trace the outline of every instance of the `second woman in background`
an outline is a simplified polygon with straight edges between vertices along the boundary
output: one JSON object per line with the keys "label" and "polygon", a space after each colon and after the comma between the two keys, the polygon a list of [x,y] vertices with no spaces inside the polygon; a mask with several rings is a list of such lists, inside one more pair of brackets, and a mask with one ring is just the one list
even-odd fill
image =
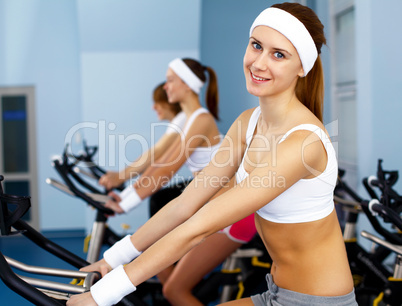
{"label": "second woman in background", "polygon": [[[149,164],[135,183],[130,185],[118,195],[112,192],[113,200],[107,202],[106,206],[118,213],[126,213],[140,204],[142,200],[154,194],[163,187],[167,185],[176,172],[185,164],[194,175],[208,164],[221,143],[222,138],[215,121],[218,117],[218,91],[216,75],[212,68],[206,67],[194,59],[182,59],[178,58],[169,63],[164,87],[170,104],[179,104],[186,117],[183,130],[179,129],[180,137],[175,138],[160,156],[151,156]],[[209,82],[206,94],[206,103],[208,110],[202,107],[199,97],[200,92],[207,79],[205,71],[208,71]],[[139,172],[127,174],[126,178],[135,176]],[[177,188],[183,189],[184,185]],[[127,168],[131,173],[131,168]],[[174,183],[170,185],[171,189]]]}
{"label": "second woman in background", "polygon": [[[173,176],[173,175],[183,164],[187,165],[194,175],[203,169],[213,157],[221,142],[221,137],[214,119],[218,119],[218,91],[216,75],[212,68],[203,66],[197,61],[190,59],[175,59],[169,65],[164,86],[170,103],[179,103],[187,118],[181,137],[176,139],[168,149],[154,165],[150,165],[136,183],[131,187],[122,192],[123,198],[119,203],[119,196],[115,195],[116,201],[111,201],[106,205],[119,213],[125,212],[139,204],[140,200],[152,194],[150,206],[152,216],[165,204],[179,195],[187,185],[182,183],[173,184],[156,192],[162,185],[157,183]],[[204,277],[244,243],[249,243],[256,233],[253,214],[208,237],[205,242],[192,250],[175,265],[168,268],[159,273],[158,277],[164,286],[164,294],[169,301],[176,305],[203,305],[193,294],[192,290]],[[210,112],[201,106],[199,95],[200,91],[206,80],[205,71],[208,71],[209,79],[209,84],[206,94],[206,104]],[[216,195],[221,194],[234,186],[234,176]],[[88,266],[85,270],[93,270],[95,266]],[[104,258],[95,265],[104,263]],[[107,264],[112,264],[106,260]]]}
{"label": "second woman in background", "polygon": [[99,179],[99,184],[103,186],[108,190],[118,187],[126,181],[142,173],[150,166],[152,159],[155,160],[162,156],[176,138],[179,137],[179,133],[183,127],[186,120],[186,116],[178,103],[169,103],[168,98],[164,89],[165,81],[154,88],[153,95],[153,107],[160,121],[168,121],[169,123],[165,132],[152,148],[146,151],[126,168],[118,172],[116,171],[109,171]]}

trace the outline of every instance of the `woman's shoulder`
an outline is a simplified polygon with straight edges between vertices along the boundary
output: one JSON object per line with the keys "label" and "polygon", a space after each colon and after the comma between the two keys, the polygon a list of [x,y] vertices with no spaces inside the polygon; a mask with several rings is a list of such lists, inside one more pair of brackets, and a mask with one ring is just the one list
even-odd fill
{"label": "woman's shoulder", "polygon": [[253,116],[257,118],[258,120],[259,112],[259,107],[255,107],[246,110],[241,113],[234,121],[231,126],[227,134],[230,137],[236,137],[234,138],[241,140],[245,145],[246,141],[247,131],[249,128],[250,121],[251,121]]}
{"label": "woman's shoulder", "polygon": [[289,133],[291,131],[297,132],[298,131],[302,132],[303,131],[307,133],[311,133],[315,134],[323,132],[329,137],[328,133],[323,123],[317,117],[313,116],[311,117],[313,118],[307,118],[304,120],[299,120],[301,121],[295,123],[291,129],[289,129]]}
{"label": "woman's shoulder", "polygon": [[294,121],[293,125],[295,126],[310,125],[314,125],[323,130],[325,130],[325,128],[322,122],[318,119],[316,115],[313,114],[311,110],[309,110],[306,106],[302,105],[300,107],[295,109],[293,115]]}
{"label": "woman's shoulder", "polygon": [[194,122],[197,122],[198,125],[200,122],[204,122],[206,124],[217,123],[214,121],[216,121],[213,115],[208,110],[204,109],[200,109],[200,112],[199,110],[194,118]]}
{"label": "woman's shoulder", "polygon": [[245,123],[248,124],[248,123],[253,115],[259,115],[260,111],[260,110],[259,106],[258,106],[246,110],[241,113],[236,120],[239,121],[239,120],[243,122],[241,123]]}
{"label": "woman's shoulder", "polygon": [[248,126],[257,120],[260,114],[260,110],[259,106],[257,107],[251,108],[244,111],[240,114],[236,120],[238,126],[239,124],[242,126],[242,130],[247,130]]}
{"label": "woman's shoulder", "polygon": [[198,109],[196,114],[191,115],[188,119],[186,123],[185,129],[188,128],[187,132],[185,134],[191,135],[196,134],[204,133],[208,130],[209,131],[212,129],[218,129],[217,127],[216,120],[213,116],[209,111],[204,111],[204,109]]}
{"label": "woman's shoulder", "polygon": [[261,111],[260,110],[260,106],[258,106],[244,110],[241,114],[242,115],[249,116],[249,117],[255,112]]}
{"label": "woman's shoulder", "polygon": [[[259,108],[259,106],[244,110],[237,118],[236,120],[249,121],[250,118],[254,112],[258,112]],[[200,112],[196,117],[196,119],[205,119],[203,120],[210,119],[215,120],[213,116],[210,112],[206,111],[208,112]]]}

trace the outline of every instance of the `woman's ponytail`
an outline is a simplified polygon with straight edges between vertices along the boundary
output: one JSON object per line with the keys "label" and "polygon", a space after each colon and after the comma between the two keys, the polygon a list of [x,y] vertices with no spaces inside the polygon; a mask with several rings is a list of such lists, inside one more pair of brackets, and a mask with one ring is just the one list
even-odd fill
{"label": "woman's ponytail", "polygon": [[210,67],[206,67],[204,68],[208,71],[209,77],[209,83],[207,88],[206,97],[206,105],[208,109],[214,117],[215,119],[219,120],[218,109],[219,99],[218,88],[217,79],[215,71],[211,68]]}
{"label": "woman's ponytail", "polygon": [[326,39],[324,33],[324,27],[323,25],[313,10],[300,4],[287,2],[273,5],[272,6],[286,11],[298,19],[306,28],[310,34],[314,42],[317,49],[318,56],[313,67],[304,78],[299,78],[296,87],[296,94],[299,100],[314,113],[317,118],[321,121],[323,121],[324,80],[324,76],[322,64],[320,56],[322,45],[326,44]]}
{"label": "woman's ponytail", "polygon": [[217,77],[215,71],[210,67],[204,66],[196,60],[188,58],[183,59],[183,61],[202,82],[207,82],[207,78],[206,75],[205,70],[208,71],[209,78],[209,82],[206,93],[206,105],[208,109],[215,119],[219,120],[218,109],[219,99],[218,90]]}
{"label": "woman's ponytail", "polygon": [[324,90],[324,77],[322,63],[319,55],[313,67],[305,77],[299,79],[296,86],[296,95],[299,100],[322,122],[323,120],[323,112]]}

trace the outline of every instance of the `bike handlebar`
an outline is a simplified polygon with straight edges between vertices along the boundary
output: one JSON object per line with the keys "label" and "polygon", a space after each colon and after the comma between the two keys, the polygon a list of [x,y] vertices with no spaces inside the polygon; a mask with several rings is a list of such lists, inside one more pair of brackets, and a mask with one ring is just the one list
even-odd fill
{"label": "bike handlebar", "polygon": [[4,176],[0,174],[0,236],[6,236],[19,233],[21,232],[17,231],[12,231],[12,228],[15,222],[21,218],[29,209],[31,207],[30,196],[20,196],[5,194],[3,190],[2,181],[4,180]]}
{"label": "bike handlebar", "polygon": [[90,205],[97,209],[97,210],[102,212],[108,215],[112,215],[116,212],[108,208],[107,208],[101,203],[93,199],[89,196],[77,188],[69,177],[68,174],[70,174],[60,162],[59,160],[54,160],[53,162],[56,170],[62,178],[63,180],[70,190],[72,192],[78,197],[82,199]]}
{"label": "bike handlebar", "polygon": [[379,198],[377,194],[374,190],[373,187],[379,187],[378,181],[376,177],[374,176],[370,176],[369,178],[365,178],[362,180],[363,184],[363,185],[368,193],[372,199],[379,199]]}
{"label": "bike handlebar", "polygon": [[361,234],[361,236],[370,240],[384,247],[385,247],[394,252],[397,254],[402,255],[402,246],[398,246],[380,238],[367,232],[368,231],[362,231]]}
{"label": "bike handlebar", "polygon": [[377,199],[374,199],[369,202],[365,200],[361,202],[361,206],[367,217],[374,228],[378,233],[382,235],[388,240],[392,243],[399,245],[402,245],[402,238],[395,233],[389,231],[382,226],[378,221],[376,217],[377,214],[383,218],[385,222],[390,222],[394,225],[400,230],[402,230],[402,220],[397,212],[390,208],[386,206],[381,204]]}
{"label": "bike handlebar", "polygon": [[377,187],[381,188],[382,184],[381,186],[380,182],[376,176],[372,175],[368,177],[367,181],[369,186],[372,187]]}
{"label": "bike handlebar", "polygon": [[402,220],[398,213],[397,213],[392,209],[388,207],[381,204],[378,200],[374,199],[368,203],[368,207],[372,214],[377,214],[381,215],[384,219],[387,219],[386,222],[390,222],[394,225],[401,231],[402,231]]}
{"label": "bike handlebar", "polygon": [[[398,171],[384,171],[382,167],[382,161],[380,158],[378,161],[377,173],[376,176],[372,176],[363,179],[363,184],[369,194],[373,199],[377,199],[381,201],[385,206],[392,208],[397,211],[400,212],[402,208],[402,197],[391,187],[397,182],[398,178]],[[379,197],[374,190],[374,187],[378,188],[381,192],[381,196]]]}
{"label": "bike handlebar", "polygon": [[[93,177],[98,180],[108,172],[102,168],[93,161],[93,158],[99,148],[96,146],[88,146],[84,139],[83,143],[84,151],[77,155],[67,153],[68,143],[66,146],[63,153],[63,163],[68,164],[68,158],[74,158],[75,162],[71,164],[71,168],[76,168],[77,164],[80,162],[84,163],[89,170]],[[83,185],[88,189],[89,189],[93,192],[97,192],[97,189],[92,189],[93,187],[89,185],[84,181],[78,183]],[[125,189],[124,183],[119,186],[115,187],[114,189],[121,191]],[[76,173],[79,171],[73,170]],[[80,180],[77,177],[76,180]],[[71,174],[74,176],[76,174]]]}

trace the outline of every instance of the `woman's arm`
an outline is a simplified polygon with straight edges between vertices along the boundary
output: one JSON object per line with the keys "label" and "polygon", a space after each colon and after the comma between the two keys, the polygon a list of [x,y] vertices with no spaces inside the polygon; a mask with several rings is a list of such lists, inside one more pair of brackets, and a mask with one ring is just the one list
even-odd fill
{"label": "woman's arm", "polygon": [[[143,251],[174,228],[189,218],[224,186],[235,173],[244,153],[246,132],[249,119],[253,110],[249,110],[242,113],[232,125],[227,134],[223,140],[221,145],[211,162],[196,176],[179,197],[169,202],[142,226],[130,237],[132,245],[138,250]],[[111,266],[103,258],[95,263],[83,268],[82,271],[97,271],[105,275],[111,270]]]}
{"label": "woman's arm", "polygon": [[204,114],[197,117],[192,126],[195,127],[190,129],[184,138],[177,139],[161,157],[154,164],[149,167],[137,181],[134,186],[139,196],[143,199],[151,195],[168,183],[175,173],[181,168],[188,158],[196,148],[200,147],[205,140],[206,136],[214,123],[211,115]]}
{"label": "woman's arm", "polygon": [[[217,152],[210,163],[200,172],[187,187],[180,196],[170,202],[160,210],[131,236],[131,242],[138,250],[143,251],[178,225],[182,223],[191,216],[226,184],[236,171],[243,155],[245,147],[245,137],[249,119],[253,110],[249,110],[240,115],[237,120],[233,123]],[[110,268],[103,259],[96,263],[85,268],[85,271],[95,270],[100,271],[102,266],[106,266],[107,272]]]}
{"label": "woman's arm", "polygon": [[119,196],[113,193],[109,194],[114,198],[106,202],[105,206],[118,213],[122,213],[127,212],[140,204],[142,200],[155,193],[162,187],[168,184],[173,176],[180,168],[195,149],[200,146],[205,139],[201,137],[193,137],[195,133],[197,135],[207,135],[211,126],[213,119],[211,115],[205,116],[201,115],[195,120],[193,125],[196,125],[197,129],[192,129],[192,133],[187,133],[185,137],[176,140],[163,155],[160,159],[152,164],[140,177],[133,185],[127,187]]}
{"label": "woman's arm", "polygon": [[[181,224],[147,249],[140,257],[125,267],[126,272],[134,286],[139,284],[178,260],[192,248],[203,241],[208,236],[227,226],[236,222],[253,213],[271,201],[299,180],[311,176],[310,170],[306,168],[306,164],[317,169],[317,165],[321,165],[326,156],[325,151],[320,141],[311,145],[307,148],[303,147],[304,140],[311,132],[296,132],[288,137],[286,141],[277,146],[277,152],[268,152],[263,160],[258,163],[265,166],[256,167],[245,180],[220,196],[212,200],[201,208],[190,218]],[[282,177],[285,184],[267,186],[267,180],[274,172],[277,177]],[[300,157],[307,155],[304,159]]]}
{"label": "woman's arm", "polygon": [[237,170],[245,150],[245,141],[247,128],[249,119],[253,110],[248,110],[241,114],[232,125],[225,136],[219,149],[209,164],[201,171],[196,175],[180,196],[168,203],[131,236],[131,241],[139,250],[143,251],[174,228],[188,219],[229,182]]}
{"label": "woman's arm", "polygon": [[147,151],[142,154],[141,157],[134,162],[125,169],[125,174],[127,179],[131,178],[130,174],[132,173],[137,175],[143,173],[152,163],[154,161],[158,160],[180,136],[180,133],[170,133],[168,134],[164,134],[157,142],[154,146]]}
{"label": "woman's arm", "polygon": [[[256,211],[271,201],[299,180],[311,176],[310,168],[325,170],[326,154],[321,141],[311,143],[306,147],[305,139],[312,134],[306,131],[298,131],[289,136],[286,140],[277,146],[275,151],[267,152],[247,178],[233,188],[214,199],[200,209],[190,218],[179,225],[151,246],[147,248],[145,252],[135,260],[125,266],[125,272],[132,284],[138,285],[172,264],[178,260],[192,248],[202,242],[205,238],[223,228],[238,221]],[[274,174],[282,179],[279,185],[266,185],[266,178]],[[72,301],[89,298],[88,294],[77,298]],[[107,287],[106,280],[98,285]],[[192,198],[188,198],[188,205],[192,206]],[[165,215],[157,213],[154,217]]]}
{"label": "woman's arm", "polygon": [[158,160],[169,148],[175,140],[179,138],[180,134],[178,133],[168,133],[170,134],[165,134],[159,139],[155,145],[143,153],[141,156],[120,172],[109,171],[99,179],[99,184],[104,186],[108,189],[111,189],[120,185],[127,180],[135,177],[142,173],[151,165],[152,161]]}
{"label": "woman's arm", "polygon": [[[127,193],[123,193],[121,199],[115,196],[115,201],[110,201],[106,203],[107,207],[112,209],[118,213],[127,212],[139,204],[145,198],[153,194],[169,182],[172,177],[180,168],[194,151],[196,149],[209,142],[209,145],[214,145],[214,133],[216,133],[216,126],[213,117],[209,114],[201,114],[194,122],[185,137],[177,140],[158,161],[149,167],[140,178],[136,181],[131,190],[128,188]],[[226,153],[232,153],[244,149],[244,145],[240,145],[240,148],[235,148],[240,142],[237,140],[246,135],[239,134],[239,129],[244,123],[244,116],[235,122],[237,129],[233,129],[232,135],[226,136]],[[217,167],[225,168],[229,164],[231,167],[231,176],[239,164],[238,159],[232,157],[233,154],[226,154],[225,161],[217,163]]]}

